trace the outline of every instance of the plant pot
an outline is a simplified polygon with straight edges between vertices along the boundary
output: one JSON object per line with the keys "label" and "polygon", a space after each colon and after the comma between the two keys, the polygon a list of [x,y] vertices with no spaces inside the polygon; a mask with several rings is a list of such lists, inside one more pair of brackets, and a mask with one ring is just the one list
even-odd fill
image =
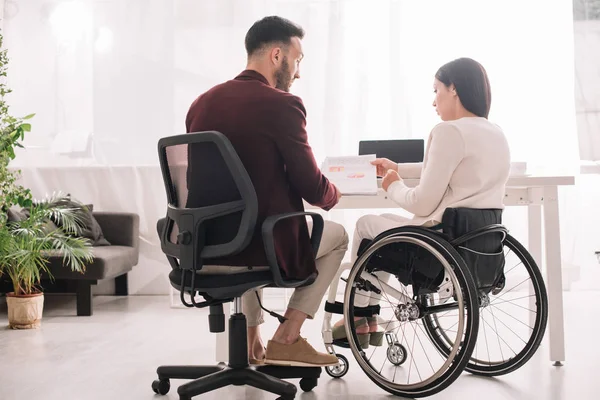
{"label": "plant pot", "polygon": [[43,310],[44,298],[43,293],[30,294],[26,295],[16,295],[12,292],[7,294],[6,301],[7,299],[9,327],[13,329],[35,329],[40,327]]}

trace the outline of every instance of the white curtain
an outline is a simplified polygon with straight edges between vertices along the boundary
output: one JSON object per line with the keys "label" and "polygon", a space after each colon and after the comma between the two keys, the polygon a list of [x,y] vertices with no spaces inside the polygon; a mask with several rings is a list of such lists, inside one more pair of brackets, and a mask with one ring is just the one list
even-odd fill
{"label": "white curtain", "polygon": [[[20,152],[14,164],[38,179],[33,192],[41,196],[46,189],[76,190],[65,180],[44,186],[40,173],[59,173],[61,167],[96,166],[117,176],[121,168],[157,167],[156,142],[161,137],[184,132],[184,117],[193,99],[212,86],[237,75],[245,66],[244,34],[255,20],[273,14],[287,17],[305,27],[304,55],[300,78],[291,90],[303,98],[307,108],[309,138],[319,161],[327,155],[356,154],[361,138],[426,138],[438,119],[431,105],[433,99],[432,84],[435,71],[444,63],[464,55],[479,60],[489,72],[493,96],[490,119],[503,127],[509,139],[514,160],[552,168],[570,168],[578,163],[578,148],[573,95],[573,33],[572,6],[570,0],[375,0],[114,0],[24,1],[6,0],[4,34],[11,61],[9,75],[11,112],[17,116],[35,112],[32,131],[26,139],[27,150]],[[118,203],[98,182],[96,189],[75,196],[103,207],[145,210],[149,193],[138,193]],[[162,199],[151,199],[160,210],[142,213],[142,236],[151,248],[156,245],[155,216],[165,215]],[[138,292],[161,292],[166,286],[147,277],[136,287]],[[357,213],[339,211],[331,216],[345,220],[351,232]],[[144,268],[144,274],[164,274],[163,264]]]}
{"label": "white curtain", "polygon": [[[355,153],[360,138],[426,137],[438,118],[431,108],[433,75],[441,64],[464,55],[480,60],[490,75],[493,97],[491,118],[503,127],[510,138],[514,159],[542,163],[577,156],[573,95],[573,32],[570,1],[516,0],[458,0],[392,1],[340,0],[336,1],[250,0],[136,0],[118,1],[70,0],[50,2],[39,0],[20,2],[9,0],[6,5],[6,42],[11,58],[9,81],[14,91],[11,99],[14,113],[37,112],[27,144],[39,150],[25,152],[37,162],[55,163],[57,157],[66,164],[151,164],[156,162],[154,144],[159,137],[183,132],[185,111],[195,97],[212,86],[237,74],[245,67],[244,35],[252,22],[270,13],[285,16],[301,24],[307,31],[302,77],[292,90],[306,101],[310,137],[319,158],[332,153]],[[531,151],[544,142],[544,151]]]}
{"label": "white curtain", "polygon": [[574,38],[575,94],[577,125],[579,138],[579,148],[580,156],[583,161],[582,174],[578,178],[579,201],[578,210],[584,210],[584,218],[580,218],[578,225],[580,233],[575,249],[580,259],[578,263],[582,265],[581,274],[575,284],[577,288],[586,289],[598,289],[600,285],[600,272],[598,268],[598,261],[594,255],[594,251],[600,250],[600,214],[597,210],[600,202],[600,93],[598,89],[600,82],[600,56],[598,50],[600,46],[600,0],[574,0]]}

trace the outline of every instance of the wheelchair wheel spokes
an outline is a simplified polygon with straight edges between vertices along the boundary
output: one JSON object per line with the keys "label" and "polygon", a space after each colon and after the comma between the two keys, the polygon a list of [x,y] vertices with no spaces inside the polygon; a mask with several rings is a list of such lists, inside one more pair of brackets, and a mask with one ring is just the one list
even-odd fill
{"label": "wheelchair wheel spokes", "polygon": [[[445,388],[460,375],[473,348],[479,318],[474,283],[463,261],[453,248],[426,234],[409,231],[379,240],[358,259],[350,273],[344,299],[344,316],[347,323],[348,343],[359,365],[371,380],[390,393],[401,396],[420,397],[431,395]],[[382,247],[399,243],[425,249],[434,256],[451,282],[454,296],[436,308],[421,302],[425,297],[416,293],[423,291],[423,286],[407,282],[402,283],[393,275],[388,283],[380,279],[377,272],[369,271],[369,257]],[[382,346],[372,344],[364,350],[355,329],[355,301],[366,289],[380,290],[380,318],[389,322],[381,325],[386,333]],[[441,320],[453,314],[454,329],[445,331],[450,337],[451,344],[445,348],[447,352],[440,351],[436,344],[431,341],[423,320],[424,315],[444,315]],[[428,297],[439,298],[438,293],[429,291]]]}
{"label": "wheelchair wheel spokes", "polygon": [[[513,237],[507,236],[505,243],[505,257],[504,282],[489,293],[480,293],[481,305],[479,331],[474,351],[466,369],[472,373],[492,376],[506,374],[519,368],[531,358],[539,346],[546,328],[548,310],[546,290],[539,269],[530,255]],[[448,352],[452,341],[443,324],[434,317],[425,321],[433,340],[443,352]]]}

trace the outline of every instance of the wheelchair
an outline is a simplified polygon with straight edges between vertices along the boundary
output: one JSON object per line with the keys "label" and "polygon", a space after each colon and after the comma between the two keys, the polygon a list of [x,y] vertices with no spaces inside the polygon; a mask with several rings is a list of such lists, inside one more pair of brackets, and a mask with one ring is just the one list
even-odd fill
{"label": "wheelchair", "polygon": [[[337,366],[325,368],[332,378],[342,378],[350,368],[348,359],[335,351],[334,347],[348,348],[359,366],[374,383],[390,394],[407,397],[426,397],[446,389],[464,370],[482,376],[498,376],[515,371],[527,362],[537,350],[545,333],[548,315],[548,298],[543,278],[532,256],[501,224],[502,210],[489,209],[448,208],[445,212],[440,225],[433,227],[404,226],[385,231],[372,240],[362,241],[355,264],[344,264],[329,289],[322,332],[325,346],[331,354],[336,354],[340,362]],[[356,333],[356,320],[364,317],[377,324],[379,337],[386,339],[371,344]],[[332,336],[331,314],[344,314],[346,338],[334,340]],[[335,301],[338,285],[342,274],[349,270],[342,303]],[[361,307],[353,305],[362,295],[372,299]]]}

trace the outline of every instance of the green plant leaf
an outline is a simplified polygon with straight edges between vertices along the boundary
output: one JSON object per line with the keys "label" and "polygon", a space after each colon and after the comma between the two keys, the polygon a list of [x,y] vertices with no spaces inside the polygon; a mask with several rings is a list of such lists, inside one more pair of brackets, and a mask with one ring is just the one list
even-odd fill
{"label": "green plant leaf", "polygon": [[31,113],[33,114],[30,114],[22,118],[23,120],[27,120],[33,118],[35,115],[35,113]]}
{"label": "green plant leaf", "polygon": [[21,127],[22,131],[26,132],[30,132],[31,130],[31,124],[27,123],[23,123],[25,124],[21,124],[20,129]]}

